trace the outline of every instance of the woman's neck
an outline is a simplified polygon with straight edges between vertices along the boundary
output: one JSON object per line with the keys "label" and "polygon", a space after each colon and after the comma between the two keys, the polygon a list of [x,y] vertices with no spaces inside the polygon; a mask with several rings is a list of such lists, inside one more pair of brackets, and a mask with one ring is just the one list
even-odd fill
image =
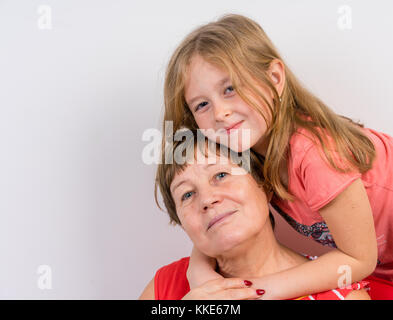
{"label": "woman's neck", "polygon": [[303,257],[292,250],[278,243],[270,227],[271,232],[265,230],[256,236],[248,240],[247,243],[243,243],[229,252],[217,257],[218,269],[217,271],[226,278],[230,277],[253,278],[258,278],[294,267],[307,261],[307,258]]}

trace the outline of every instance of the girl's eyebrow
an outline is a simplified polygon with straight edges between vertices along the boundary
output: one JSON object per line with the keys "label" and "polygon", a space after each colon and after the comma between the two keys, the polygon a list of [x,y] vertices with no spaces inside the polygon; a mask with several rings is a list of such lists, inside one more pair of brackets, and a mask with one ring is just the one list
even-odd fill
{"label": "girl's eyebrow", "polygon": [[[224,77],[224,78],[218,81],[216,85],[216,87],[219,87],[223,85],[231,79],[228,77]],[[202,96],[196,96],[189,100],[188,105],[192,105],[194,101],[198,99],[204,97]]]}

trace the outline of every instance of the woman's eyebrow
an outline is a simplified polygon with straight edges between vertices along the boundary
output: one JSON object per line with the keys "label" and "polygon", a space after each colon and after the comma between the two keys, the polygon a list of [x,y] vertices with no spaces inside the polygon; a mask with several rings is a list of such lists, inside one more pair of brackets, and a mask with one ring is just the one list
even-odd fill
{"label": "woman's eyebrow", "polygon": [[182,184],[188,181],[186,178],[185,180],[183,180],[177,183],[175,186],[171,188],[171,192],[174,193],[175,189],[177,188]]}
{"label": "woman's eyebrow", "polygon": [[[223,85],[231,79],[228,77],[224,77],[224,78],[218,81],[216,85],[216,87],[219,87]],[[188,105],[192,105],[194,101],[198,99],[204,97],[202,96],[196,96],[189,100]]]}
{"label": "woman's eyebrow", "polygon": [[[181,184],[188,182],[190,180],[186,178],[187,179],[184,179],[179,182],[172,187],[170,187],[171,192],[173,193],[177,187],[178,188]],[[201,167],[205,170],[212,166],[217,165],[217,163],[210,163]]]}

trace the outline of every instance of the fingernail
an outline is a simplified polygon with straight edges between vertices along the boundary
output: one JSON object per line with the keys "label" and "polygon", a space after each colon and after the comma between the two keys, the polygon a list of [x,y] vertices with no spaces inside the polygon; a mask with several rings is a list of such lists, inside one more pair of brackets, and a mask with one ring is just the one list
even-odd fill
{"label": "fingernail", "polygon": [[247,286],[251,286],[252,284],[252,282],[247,280],[244,280],[244,284]]}
{"label": "fingernail", "polygon": [[258,295],[263,295],[265,292],[265,290],[261,289],[257,289],[256,292]]}

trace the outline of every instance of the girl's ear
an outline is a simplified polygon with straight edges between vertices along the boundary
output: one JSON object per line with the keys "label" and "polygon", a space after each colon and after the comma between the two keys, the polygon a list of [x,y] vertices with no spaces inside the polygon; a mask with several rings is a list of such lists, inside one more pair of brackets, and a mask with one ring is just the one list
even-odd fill
{"label": "girl's ear", "polygon": [[283,87],[284,89],[285,79],[285,68],[283,63],[278,59],[274,59],[271,63],[269,68],[269,72],[271,79],[272,77],[273,84],[274,84],[279,95],[280,96],[282,95]]}

